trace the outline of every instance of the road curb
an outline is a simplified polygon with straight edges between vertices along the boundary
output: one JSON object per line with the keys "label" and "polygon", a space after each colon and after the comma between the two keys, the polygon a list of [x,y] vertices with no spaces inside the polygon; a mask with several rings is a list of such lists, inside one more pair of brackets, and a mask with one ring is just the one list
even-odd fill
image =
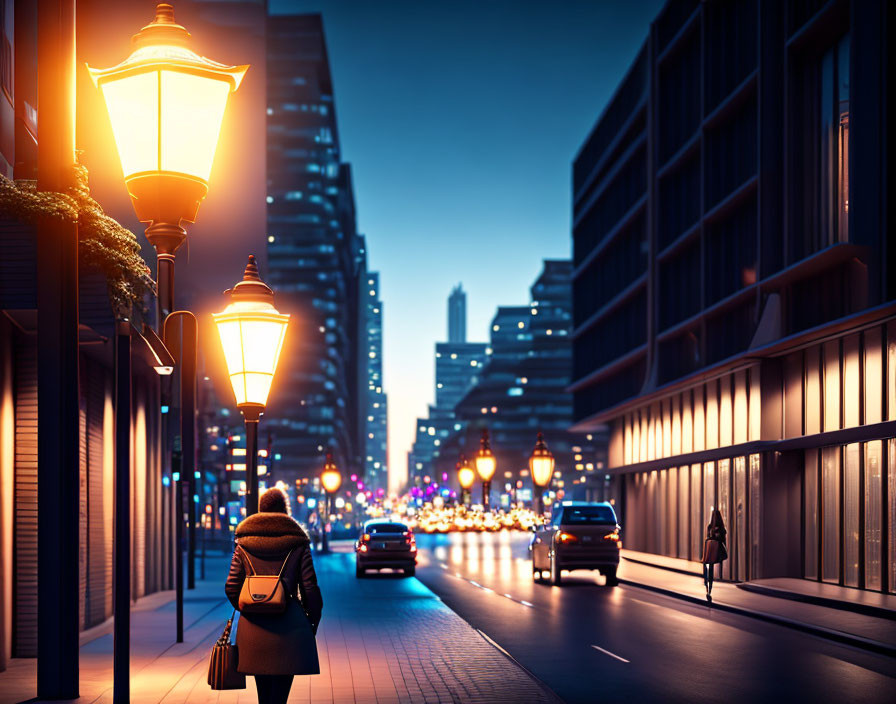
{"label": "road curb", "polygon": [[488,643],[497,650],[516,666],[525,672],[540,688],[549,700],[557,704],[564,704],[564,700],[559,697],[551,688],[521,663],[505,649],[484,632],[480,629],[468,624],[472,628]]}
{"label": "road curb", "polygon": [[718,602],[708,604],[705,599],[696,597],[673,590],[623,578],[619,578],[620,583],[656,592],[711,609],[727,612],[749,617],[784,626],[843,644],[896,658],[896,646],[871,639],[791,619],[773,614],[747,609]]}
{"label": "road curb", "polygon": [[735,584],[739,589],[772,597],[816,605],[893,621],[896,620],[896,611],[889,609],[872,605],[846,601],[814,595],[809,595],[754,583],[746,582]]}

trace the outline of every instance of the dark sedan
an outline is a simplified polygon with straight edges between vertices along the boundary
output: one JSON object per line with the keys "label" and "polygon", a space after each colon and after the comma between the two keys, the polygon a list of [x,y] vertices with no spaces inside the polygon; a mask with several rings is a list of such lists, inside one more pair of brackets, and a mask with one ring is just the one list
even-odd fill
{"label": "dark sedan", "polygon": [[363,577],[368,569],[401,569],[408,577],[415,574],[417,551],[416,541],[413,534],[406,524],[385,520],[375,520],[365,523],[362,533],[355,545],[356,561],[356,577]]}

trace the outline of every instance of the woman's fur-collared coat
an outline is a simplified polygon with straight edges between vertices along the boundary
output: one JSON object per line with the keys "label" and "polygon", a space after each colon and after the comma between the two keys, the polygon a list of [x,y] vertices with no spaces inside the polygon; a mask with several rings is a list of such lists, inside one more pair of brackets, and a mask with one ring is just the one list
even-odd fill
{"label": "woman's fur-collared coat", "polygon": [[277,614],[241,614],[237,625],[238,670],[246,674],[278,675],[318,674],[320,670],[314,634],[321,617],[322,599],[312,561],[309,538],[299,524],[287,514],[261,512],[248,517],[236,527],[236,545],[225,589],[226,595],[234,607],[238,608],[239,596],[246,576],[253,573],[277,575],[283,565],[282,580],[289,598],[287,611]]}

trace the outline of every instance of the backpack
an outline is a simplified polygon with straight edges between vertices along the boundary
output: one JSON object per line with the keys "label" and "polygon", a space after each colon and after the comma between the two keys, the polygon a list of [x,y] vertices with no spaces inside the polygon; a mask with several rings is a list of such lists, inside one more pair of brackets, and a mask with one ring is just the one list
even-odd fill
{"label": "backpack", "polygon": [[239,597],[239,609],[241,613],[282,613],[287,609],[288,598],[281,577],[292,550],[287,555],[277,575],[258,575],[246,551],[240,548],[248,563],[252,573],[245,577]]}

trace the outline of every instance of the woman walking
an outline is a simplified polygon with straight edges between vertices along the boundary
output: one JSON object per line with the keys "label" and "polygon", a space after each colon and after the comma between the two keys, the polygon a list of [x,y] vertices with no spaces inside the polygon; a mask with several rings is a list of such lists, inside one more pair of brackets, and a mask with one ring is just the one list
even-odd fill
{"label": "woman walking", "polygon": [[708,602],[712,603],[711,594],[715,565],[720,564],[727,558],[726,540],[727,532],[720,512],[717,508],[712,510],[711,518],[706,530],[706,536],[702,558],[704,583],[706,587],[706,597]]}
{"label": "woman walking", "polygon": [[286,598],[285,611],[274,613],[255,612],[248,609],[241,610],[236,637],[239,672],[255,676],[259,704],[286,704],[294,675],[312,675],[320,672],[315,636],[322,609],[322,599],[312,561],[309,539],[302,527],[289,515],[288,500],[284,492],[272,487],[262,495],[259,502],[259,512],[243,520],[235,529],[236,545],[225,589],[226,595],[235,608],[240,609],[240,597],[247,575],[279,575]]}

